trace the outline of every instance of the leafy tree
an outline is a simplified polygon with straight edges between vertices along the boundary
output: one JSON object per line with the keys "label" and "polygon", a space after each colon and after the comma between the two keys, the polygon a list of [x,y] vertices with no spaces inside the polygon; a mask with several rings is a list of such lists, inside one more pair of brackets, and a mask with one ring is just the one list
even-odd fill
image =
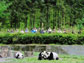
{"label": "leafy tree", "polygon": [[0,1],[0,30],[4,25],[6,28],[6,24],[10,21],[8,21],[10,13],[7,11],[7,9],[11,4],[10,3],[6,3],[6,1]]}
{"label": "leafy tree", "polygon": [[41,28],[43,27],[47,29],[50,27],[54,29],[55,28],[66,28],[68,25],[68,27],[72,27],[77,26],[81,24],[82,26],[80,27],[83,27],[84,25],[83,21],[84,15],[84,1],[82,0],[0,0],[0,28],[1,26],[5,28],[7,27],[12,28],[24,28],[28,27],[30,29],[34,27]]}

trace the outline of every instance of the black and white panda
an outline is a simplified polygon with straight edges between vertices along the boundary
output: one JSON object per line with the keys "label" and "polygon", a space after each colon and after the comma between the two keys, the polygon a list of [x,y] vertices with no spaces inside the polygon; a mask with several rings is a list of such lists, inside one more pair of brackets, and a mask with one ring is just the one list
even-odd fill
{"label": "black and white panda", "polygon": [[15,58],[18,59],[23,59],[24,57],[22,53],[21,52],[17,52],[15,55]]}
{"label": "black and white panda", "polygon": [[0,55],[0,58],[2,58],[2,55]]}
{"label": "black and white panda", "polygon": [[44,51],[40,53],[38,57],[38,60],[44,60],[42,59],[47,60],[59,60],[59,57],[57,53],[55,52],[48,52]]}

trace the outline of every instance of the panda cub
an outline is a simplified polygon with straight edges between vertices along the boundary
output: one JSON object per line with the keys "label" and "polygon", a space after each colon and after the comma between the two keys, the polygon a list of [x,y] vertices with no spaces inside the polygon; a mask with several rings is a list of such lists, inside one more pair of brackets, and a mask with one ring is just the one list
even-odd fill
{"label": "panda cub", "polygon": [[42,59],[47,60],[59,60],[59,57],[57,53],[53,52],[48,52],[44,51],[40,53],[38,57],[38,60],[44,60]]}
{"label": "panda cub", "polygon": [[21,52],[17,52],[15,55],[15,58],[18,59],[23,59],[24,57],[22,53]]}

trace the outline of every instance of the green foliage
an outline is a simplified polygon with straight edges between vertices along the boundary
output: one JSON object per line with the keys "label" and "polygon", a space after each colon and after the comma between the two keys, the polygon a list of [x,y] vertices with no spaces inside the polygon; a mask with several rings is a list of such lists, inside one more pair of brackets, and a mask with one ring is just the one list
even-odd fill
{"label": "green foliage", "polygon": [[57,34],[59,33],[53,34],[30,34],[32,33],[28,34],[20,34],[22,33],[14,34],[6,34],[8,33],[0,35],[0,43],[5,44],[67,44],[65,45],[69,44],[67,45],[78,44],[84,44],[84,35],[80,35],[70,34]]}
{"label": "green foliage", "polygon": [[3,1],[0,1],[0,16],[2,16],[4,11],[7,9],[8,5],[4,4],[7,2]]}
{"label": "green foliage", "polygon": [[[74,26],[78,26],[78,29],[82,28],[84,26],[84,6],[83,2],[84,2],[83,0],[69,0],[71,1],[67,0],[39,0],[41,1],[37,0],[1,0],[0,3],[0,23],[3,25],[0,25],[1,28],[22,28],[22,24],[24,23],[24,24],[23,28],[28,27],[30,29],[34,27],[38,27],[37,28],[41,27],[48,28],[48,27],[55,28],[66,28],[67,26],[69,27]],[[83,25],[83,26],[80,26],[80,24]],[[10,3],[12,4],[9,4]]]}
{"label": "green foliage", "polygon": [[10,24],[9,19],[10,12],[7,11],[7,8],[13,3],[5,3],[7,2],[3,0],[1,1],[0,2],[0,31],[1,29],[1,28],[5,28],[9,27],[9,22]]}
{"label": "green foliage", "polygon": [[[19,59],[11,59],[10,63],[29,63],[27,62],[32,63],[83,63],[84,61],[84,57],[82,56],[69,55],[60,55],[60,58],[63,58],[60,60],[50,60],[52,61],[47,60],[43,60],[39,61],[37,56],[39,55],[35,53],[36,55],[36,57],[30,57],[22,59],[17,60]],[[6,63],[7,63],[7,62],[6,61]]]}

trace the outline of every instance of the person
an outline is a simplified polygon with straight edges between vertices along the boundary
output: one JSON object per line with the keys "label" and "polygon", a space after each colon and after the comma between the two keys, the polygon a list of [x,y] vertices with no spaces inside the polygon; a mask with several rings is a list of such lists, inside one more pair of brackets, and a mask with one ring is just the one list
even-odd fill
{"label": "person", "polygon": [[9,28],[7,31],[8,32],[10,32]]}
{"label": "person", "polygon": [[26,28],[25,31],[25,33],[28,33],[28,28]]}
{"label": "person", "polygon": [[75,33],[72,29],[72,34],[76,34]]}
{"label": "person", "polygon": [[16,29],[16,33],[20,32],[18,31],[20,30]]}
{"label": "person", "polygon": [[49,26],[49,29],[47,31],[48,33],[52,33],[52,30]]}
{"label": "person", "polygon": [[80,31],[79,29],[78,34],[81,34],[81,30]]}
{"label": "person", "polygon": [[35,29],[34,27],[31,31],[32,33],[36,33],[37,31],[36,27]]}
{"label": "person", "polygon": [[66,34],[67,33],[65,29],[63,29],[65,30],[62,32]]}
{"label": "person", "polygon": [[59,33],[63,33],[61,29],[58,29],[57,33],[58,32]]}
{"label": "person", "polygon": [[55,33],[56,31],[55,27],[52,32]]}
{"label": "person", "polygon": [[22,30],[19,32],[24,33],[24,31]]}
{"label": "person", "polygon": [[39,33],[41,29],[39,27],[38,29],[38,33]]}
{"label": "person", "polygon": [[12,28],[11,33],[14,33],[14,30]]}
{"label": "person", "polygon": [[34,29],[36,33],[37,31],[36,27],[35,29]]}
{"label": "person", "polygon": [[41,34],[44,34],[45,32],[43,27],[40,31]]}

